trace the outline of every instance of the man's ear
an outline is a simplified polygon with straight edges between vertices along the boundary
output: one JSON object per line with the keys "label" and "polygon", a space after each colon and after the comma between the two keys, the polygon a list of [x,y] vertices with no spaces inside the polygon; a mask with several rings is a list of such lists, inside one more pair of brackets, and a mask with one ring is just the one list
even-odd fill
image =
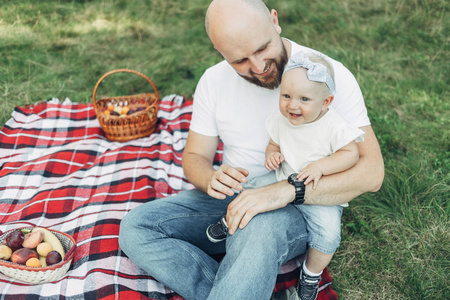
{"label": "man's ear", "polygon": [[332,102],[334,100],[334,96],[332,95],[328,95],[326,99],[324,100],[322,109],[324,110],[328,108],[328,107]]}
{"label": "man's ear", "polygon": [[275,28],[279,35],[280,34],[281,34],[282,29],[281,28],[279,25],[278,19],[278,15],[276,10],[274,9],[272,9],[270,15],[271,15],[273,24]]}

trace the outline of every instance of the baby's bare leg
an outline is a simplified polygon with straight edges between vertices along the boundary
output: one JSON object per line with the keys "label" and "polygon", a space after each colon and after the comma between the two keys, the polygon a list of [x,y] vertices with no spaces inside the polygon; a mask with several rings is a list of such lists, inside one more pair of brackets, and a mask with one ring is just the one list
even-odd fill
{"label": "baby's bare leg", "polygon": [[307,258],[305,263],[308,270],[314,273],[321,273],[330,262],[333,256],[333,254],[326,254],[319,251],[313,248],[309,248]]}

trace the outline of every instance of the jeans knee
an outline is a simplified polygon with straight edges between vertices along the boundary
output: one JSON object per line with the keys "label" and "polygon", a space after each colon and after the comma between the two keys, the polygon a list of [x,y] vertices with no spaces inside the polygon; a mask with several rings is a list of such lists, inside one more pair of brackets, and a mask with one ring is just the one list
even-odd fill
{"label": "jeans knee", "polygon": [[[280,247],[287,246],[287,240],[286,232],[282,230],[276,230],[276,224],[273,223],[272,218],[268,218],[264,216],[266,214],[259,214],[250,221],[245,228],[239,230],[230,238],[235,241],[229,241],[237,244],[241,248],[248,247],[253,253],[259,252],[259,255],[272,255],[268,253],[277,252]],[[229,242],[227,241],[227,247]]]}
{"label": "jeans knee", "polygon": [[126,214],[122,220],[120,224],[119,233],[119,245],[122,250],[126,253],[132,251],[141,245],[143,241],[143,235],[148,236],[150,235],[150,226],[149,221],[153,219],[151,213],[147,213],[143,206],[140,206],[133,209]]}
{"label": "jeans knee", "polygon": [[134,219],[130,217],[130,213],[126,214],[128,215],[125,215],[120,224],[119,232],[119,236],[118,243],[119,241],[119,246],[125,253],[129,252],[127,251],[128,247],[133,247],[131,244],[133,243],[133,239],[130,239],[130,233],[134,231],[134,226],[133,221]]}
{"label": "jeans knee", "polygon": [[264,214],[260,214],[253,217],[253,218],[242,231],[241,234],[245,236],[245,239],[263,240],[274,241],[276,240],[279,234],[277,230],[273,230],[273,224],[269,218],[265,218]]}
{"label": "jeans knee", "polygon": [[300,212],[292,206],[281,210],[268,212],[257,215],[249,222],[245,228],[239,229],[231,236],[227,238],[226,247],[227,255],[238,256],[244,257],[253,264],[259,264],[264,267],[280,267],[282,263],[305,252],[307,248],[307,235],[305,223]]}

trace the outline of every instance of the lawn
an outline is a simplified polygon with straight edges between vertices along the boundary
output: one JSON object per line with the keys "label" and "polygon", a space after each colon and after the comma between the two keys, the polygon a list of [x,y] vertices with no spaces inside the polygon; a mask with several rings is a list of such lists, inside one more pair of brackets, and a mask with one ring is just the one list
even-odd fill
{"label": "lawn", "polygon": [[[379,140],[386,166],[385,182],[379,192],[360,196],[344,211],[342,244],[329,267],[334,280],[333,287],[342,299],[450,299],[450,230],[449,175],[450,163],[449,40],[449,2],[442,0],[371,0],[315,1],[293,0],[268,0],[268,7],[277,9],[283,36],[320,51],[340,61],[350,69],[356,77],[364,94],[372,125]],[[212,46],[204,30],[204,14],[209,1],[156,0],[142,1],[109,0],[99,1],[0,1],[0,127],[5,124],[15,106],[23,106],[55,97],[85,103],[92,102],[92,92],[96,82],[103,74],[113,69],[128,68],[144,73],[154,81],[161,95],[180,94],[190,98],[200,77],[205,69],[222,59]],[[147,92],[151,86],[139,77],[128,74],[116,74],[105,80],[99,88],[99,95],[122,95]]]}

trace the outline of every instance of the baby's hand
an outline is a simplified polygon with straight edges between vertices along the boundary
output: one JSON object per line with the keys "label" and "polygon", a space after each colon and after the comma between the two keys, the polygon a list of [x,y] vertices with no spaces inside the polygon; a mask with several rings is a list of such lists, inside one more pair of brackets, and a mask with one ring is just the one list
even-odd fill
{"label": "baby's hand", "polygon": [[302,180],[304,180],[304,184],[306,185],[313,181],[313,189],[316,189],[319,179],[322,177],[323,173],[318,162],[313,162],[305,167],[305,168],[298,173],[297,178],[297,179]]}
{"label": "baby's hand", "polygon": [[278,168],[279,168],[279,166],[284,160],[284,156],[279,152],[272,152],[266,156],[266,158],[265,167],[269,170],[274,170]]}

